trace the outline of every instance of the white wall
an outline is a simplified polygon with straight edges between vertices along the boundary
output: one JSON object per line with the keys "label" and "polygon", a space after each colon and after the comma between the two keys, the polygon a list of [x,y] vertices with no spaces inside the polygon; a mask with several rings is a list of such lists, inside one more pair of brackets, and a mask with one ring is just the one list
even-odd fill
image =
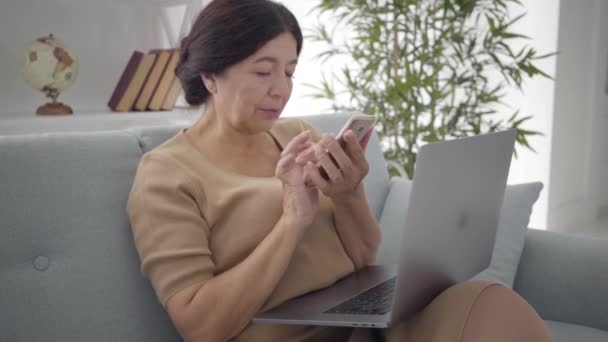
{"label": "white wall", "polygon": [[[329,112],[331,108],[331,102],[319,99],[314,99],[309,96],[314,91],[304,85],[309,84],[319,84],[322,70],[328,70],[328,68],[321,66],[319,61],[314,58],[316,54],[324,50],[325,45],[313,42],[305,39],[295,75],[293,92],[290,100],[284,110],[283,116],[294,116],[306,114],[315,114]],[[291,10],[297,18],[305,36],[307,34],[306,30],[313,28],[317,21],[317,16],[308,13],[318,1],[288,0],[276,0]]]}
{"label": "white wall", "polygon": [[608,99],[606,94],[608,66],[608,40],[604,34],[608,29],[608,3],[604,0],[587,0],[582,7],[580,1],[572,0],[562,0],[560,15],[559,57],[557,63],[555,109],[551,169],[551,188],[549,200],[549,225],[556,230],[586,233],[597,224],[601,209],[608,206],[608,140],[605,133],[608,128]]}
{"label": "white wall", "polygon": [[[163,0],[149,1],[130,0],[126,1],[114,0],[105,1],[91,0],[3,0],[0,4],[0,116],[6,113],[34,112],[38,106],[48,101],[43,95],[28,86],[22,79],[20,69],[20,55],[23,48],[30,42],[39,37],[52,33],[64,43],[76,56],[80,65],[78,77],[74,84],[60,96],[59,100],[70,105],[76,112],[99,111],[107,110],[106,104],[122,71],[134,49],[145,51],[152,48],[170,48],[162,24],[161,15],[165,8],[160,4]],[[181,2],[172,0],[171,4]]]}
{"label": "white wall", "polygon": [[[523,91],[513,90],[507,96],[505,102],[511,105],[513,109],[519,108],[523,116],[533,116],[533,118],[526,122],[523,128],[541,132],[543,136],[530,137],[529,142],[536,152],[531,151],[522,147],[517,147],[518,157],[513,159],[508,181],[509,184],[539,181],[543,183],[544,187],[534,207],[530,220],[530,226],[541,229],[547,229],[548,198],[551,187],[550,171],[551,143],[553,137],[552,126],[555,82],[551,80],[542,78],[536,78],[524,82]],[[526,16],[514,26],[513,31],[527,35],[532,39],[527,41],[519,41],[518,46],[524,43],[533,47],[541,54],[557,51],[558,29],[558,23],[560,0],[522,0],[523,6],[514,6],[512,10],[513,16],[523,11],[528,12]],[[555,75],[556,57],[537,61],[536,65],[549,75]]]}
{"label": "white wall", "polygon": [[[33,113],[37,107],[47,101],[43,94],[31,88],[23,81],[20,71],[20,57],[22,49],[30,42],[37,38],[52,33],[63,42],[76,56],[80,65],[78,78],[73,85],[60,95],[59,100],[70,105],[77,112],[99,112],[108,110],[106,104],[122,71],[134,49],[146,51],[152,48],[167,48],[175,46],[167,36],[172,35],[174,40],[179,35],[186,3],[203,4],[210,0],[111,0],[107,1],[87,0],[3,0],[0,4],[0,101],[0,117],[16,113]],[[285,111],[286,116],[327,111],[331,104],[327,101],[310,99],[305,96],[311,92],[303,84],[317,82],[320,75],[318,65],[313,59],[315,48],[311,42],[305,42],[291,100]],[[296,15],[304,28],[315,19],[306,15],[314,1],[282,0]]]}

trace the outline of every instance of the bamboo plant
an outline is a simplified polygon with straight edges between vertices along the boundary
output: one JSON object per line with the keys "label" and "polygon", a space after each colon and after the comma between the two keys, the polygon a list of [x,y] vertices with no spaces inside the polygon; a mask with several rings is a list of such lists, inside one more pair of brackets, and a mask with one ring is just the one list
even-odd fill
{"label": "bamboo plant", "polygon": [[[394,166],[389,171],[394,175],[401,168],[411,180],[418,150],[422,144],[511,128],[517,129],[517,145],[533,150],[527,138],[542,133],[524,128],[524,124],[532,116],[524,116],[515,108],[510,108],[503,100],[507,90],[511,88],[521,89],[526,79],[536,76],[551,78],[534,64],[537,60],[554,55],[554,53],[540,55],[534,48],[525,44],[530,38],[514,31],[513,26],[526,15],[510,16],[511,9],[522,4],[516,0],[321,0],[312,12],[326,20],[307,31],[308,39],[325,43],[326,48],[317,55],[323,63],[338,56],[346,56],[352,61],[329,75],[325,72],[319,85],[307,85],[315,89],[311,96],[331,100],[333,109],[364,112],[378,117],[377,132],[382,142],[386,159]],[[340,40],[338,32],[347,37]]]}

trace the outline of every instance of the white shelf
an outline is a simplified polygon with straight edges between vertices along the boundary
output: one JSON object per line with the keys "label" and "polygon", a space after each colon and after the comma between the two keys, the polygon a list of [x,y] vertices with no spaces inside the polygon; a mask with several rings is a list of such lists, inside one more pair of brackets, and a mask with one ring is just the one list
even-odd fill
{"label": "white shelf", "polygon": [[159,112],[129,112],[125,113],[109,112],[82,112],[71,115],[53,116],[39,116],[32,113],[0,113],[0,136],[7,135],[58,132],[81,131],[95,131],[125,129],[131,127],[178,125],[189,125],[194,123],[199,117],[201,112],[200,109],[179,109],[179,110]]}

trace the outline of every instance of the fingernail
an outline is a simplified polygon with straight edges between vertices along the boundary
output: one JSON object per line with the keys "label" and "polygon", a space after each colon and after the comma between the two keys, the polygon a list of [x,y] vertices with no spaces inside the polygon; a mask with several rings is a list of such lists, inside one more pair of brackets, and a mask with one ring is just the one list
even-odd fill
{"label": "fingernail", "polygon": [[347,131],[344,135],[345,140],[350,141],[352,141],[352,133],[349,129],[349,131]]}

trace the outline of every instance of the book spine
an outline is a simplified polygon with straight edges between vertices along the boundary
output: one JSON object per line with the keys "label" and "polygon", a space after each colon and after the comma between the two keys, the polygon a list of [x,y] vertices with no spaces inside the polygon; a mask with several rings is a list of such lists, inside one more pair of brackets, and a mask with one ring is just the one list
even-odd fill
{"label": "book spine", "polygon": [[181,82],[179,78],[175,77],[175,78],[167,95],[165,98],[161,107],[162,110],[172,110],[175,106],[178,97],[182,90],[181,86]]}
{"label": "book spine", "polygon": [[179,49],[177,49],[172,52],[170,60],[165,71],[148,107],[151,110],[160,110],[163,102],[172,83],[176,76],[175,73],[175,69],[179,60]]}
{"label": "book spine", "polygon": [[143,111],[148,109],[150,103],[160,83],[161,83],[163,74],[164,74],[171,55],[171,50],[161,49],[154,49],[149,51],[151,53],[158,54],[157,60],[159,64],[157,67],[155,64],[154,68],[159,68],[152,71],[155,72],[153,83],[145,86],[148,87],[144,93],[146,98],[142,98],[141,101],[136,102],[136,109]]}
{"label": "book spine", "polygon": [[109,108],[115,111],[126,90],[134,75],[140,63],[143,58],[143,53],[139,51],[134,51],[125,67],[108,103]]}
{"label": "book spine", "polygon": [[138,107],[139,101],[145,97],[145,93],[146,89],[148,86],[148,82],[153,82],[154,65],[159,61],[159,56],[160,55],[156,54],[149,53],[149,55],[152,55],[154,60],[152,66],[150,70],[146,76],[143,82],[143,84],[135,100],[134,109],[138,109]]}
{"label": "book spine", "polygon": [[148,74],[151,68],[154,61],[155,56],[150,54],[146,54],[143,58],[137,69],[133,78],[129,84],[125,93],[118,105],[116,110],[120,112],[126,112],[132,110],[137,95],[141,90],[145,78]]}

